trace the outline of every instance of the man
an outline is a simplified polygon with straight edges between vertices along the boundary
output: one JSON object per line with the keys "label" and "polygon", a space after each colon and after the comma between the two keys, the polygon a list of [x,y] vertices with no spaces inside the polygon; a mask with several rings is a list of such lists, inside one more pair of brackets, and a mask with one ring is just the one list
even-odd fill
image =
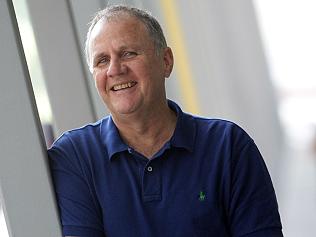
{"label": "man", "polygon": [[166,99],[165,80],[170,75],[173,65],[172,51],[167,45],[159,24],[152,16],[141,10],[124,6],[113,6],[98,12],[91,25],[87,35],[86,48],[87,60],[99,94],[109,110],[111,115],[93,124],[64,133],[54,144],[49,151],[51,166],[64,234],[68,236],[110,237],[115,236],[145,237],[156,236],[188,237],[195,236],[237,236],[258,237],[282,236],[281,226],[275,194],[266,166],[254,142],[241,128],[230,122],[219,120],[202,118],[183,113],[177,104]]}

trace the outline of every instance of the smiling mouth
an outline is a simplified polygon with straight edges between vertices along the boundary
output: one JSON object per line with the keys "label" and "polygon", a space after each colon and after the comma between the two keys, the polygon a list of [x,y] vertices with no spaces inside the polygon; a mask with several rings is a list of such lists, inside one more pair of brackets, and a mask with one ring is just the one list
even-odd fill
{"label": "smiling mouth", "polygon": [[138,83],[134,81],[133,81],[125,83],[115,85],[110,89],[113,91],[117,91],[127,89],[133,87]]}

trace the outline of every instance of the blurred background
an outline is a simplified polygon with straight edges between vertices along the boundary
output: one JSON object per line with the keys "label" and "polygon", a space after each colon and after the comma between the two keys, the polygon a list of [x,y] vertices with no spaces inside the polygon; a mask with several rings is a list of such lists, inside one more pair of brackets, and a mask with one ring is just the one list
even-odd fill
{"label": "blurred background", "polygon": [[[107,111],[99,99],[85,63],[83,49],[86,32],[93,13],[109,4],[122,3],[147,9],[161,22],[167,39],[175,55],[175,67],[171,78],[167,79],[167,87],[168,97],[178,102],[185,111],[208,117],[222,118],[236,122],[248,132],[254,139],[264,157],[273,180],[278,199],[285,236],[291,237],[304,236],[316,236],[316,67],[316,13],[316,2],[305,0],[252,0],[220,0],[181,1],[165,0],[136,0],[132,1],[79,0],[59,1],[13,0],[14,7],[40,118],[47,146],[64,131],[96,120],[106,115]],[[0,237],[7,237],[6,221],[0,207]]]}

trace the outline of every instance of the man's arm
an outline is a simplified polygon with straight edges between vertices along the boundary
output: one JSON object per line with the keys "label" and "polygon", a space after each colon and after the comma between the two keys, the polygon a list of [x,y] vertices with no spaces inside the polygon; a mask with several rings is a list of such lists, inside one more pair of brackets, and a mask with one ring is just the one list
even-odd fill
{"label": "man's arm", "polygon": [[74,142],[67,134],[59,138],[48,152],[50,160],[50,166],[54,184],[57,202],[59,208],[63,234],[65,236],[89,236],[104,237],[102,213],[101,209],[98,205],[91,183],[87,175],[86,167],[83,165],[82,157],[78,157],[76,150],[74,146]]}
{"label": "man's arm", "polygon": [[264,236],[275,237],[279,237],[283,236],[282,229],[275,192],[272,183],[269,173],[262,157],[255,143],[251,139],[247,142],[240,146],[235,146],[229,170],[229,175],[227,182],[229,189],[226,194],[228,206],[228,215],[232,236],[259,237]]}

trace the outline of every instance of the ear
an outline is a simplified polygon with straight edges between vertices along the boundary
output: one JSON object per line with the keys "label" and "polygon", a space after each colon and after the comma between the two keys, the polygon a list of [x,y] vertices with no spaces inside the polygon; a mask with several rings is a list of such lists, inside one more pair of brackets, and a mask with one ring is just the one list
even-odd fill
{"label": "ear", "polygon": [[170,47],[166,47],[163,51],[163,55],[165,70],[164,75],[165,73],[165,78],[168,78],[170,75],[172,71],[174,62],[173,55],[172,51]]}

